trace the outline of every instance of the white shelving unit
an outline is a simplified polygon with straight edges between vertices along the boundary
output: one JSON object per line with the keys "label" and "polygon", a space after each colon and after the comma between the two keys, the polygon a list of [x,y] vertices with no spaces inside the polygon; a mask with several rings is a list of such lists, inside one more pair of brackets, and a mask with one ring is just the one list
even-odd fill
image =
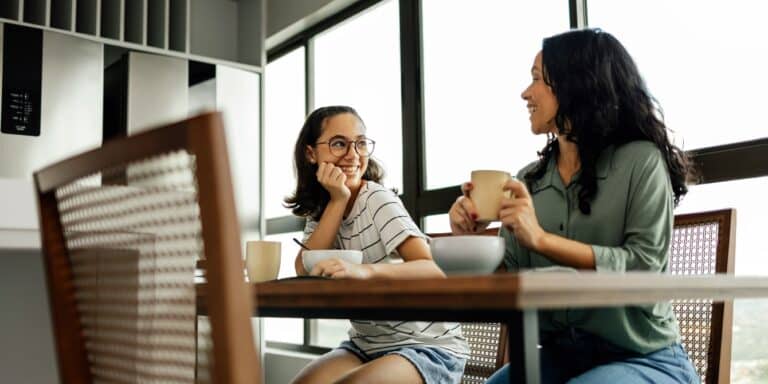
{"label": "white shelving unit", "polygon": [[190,26],[190,53],[202,56],[219,58],[259,66],[266,64],[263,60],[262,55],[265,30],[263,0],[240,0],[236,2],[229,0],[189,0],[190,12],[189,18]]}
{"label": "white shelving unit", "polygon": [[148,3],[147,16],[147,45],[163,49],[168,49],[169,33],[169,24],[170,0],[153,0]]}
{"label": "white shelving unit", "polygon": [[[125,20],[125,0],[101,0],[101,20],[100,22],[101,36],[107,38],[117,40],[124,40]],[[134,0],[126,0],[130,1]]]}
{"label": "white shelving unit", "polygon": [[23,9],[22,13],[24,22],[44,26],[49,26],[50,22],[49,20],[50,14],[50,0],[23,0],[21,4],[23,4]]}
{"label": "white shelving unit", "polygon": [[112,45],[135,49],[144,47],[149,52],[167,52],[198,60],[212,59],[216,61],[236,63],[243,67],[258,70],[265,65],[264,51],[266,0],[42,0],[0,0],[0,19],[7,20],[23,25],[53,29],[86,36]]}
{"label": "white shelving unit", "polygon": [[190,11],[189,0],[169,0],[169,26],[168,30],[169,36],[168,40],[169,44],[169,49],[180,52],[189,52],[189,19]]}
{"label": "white shelving unit", "polygon": [[147,0],[132,0],[124,3],[125,5],[124,15],[125,31],[124,40],[135,44],[146,45],[146,38],[147,34],[146,30],[147,24]]}
{"label": "white shelving unit", "polygon": [[90,35],[99,36],[101,24],[100,20],[101,14],[101,0],[75,0],[75,32]]}
{"label": "white shelving unit", "polygon": [[50,0],[50,27],[70,31],[74,31],[76,13],[74,8],[75,6],[75,0]]}
{"label": "white shelving unit", "polygon": [[4,0],[0,2],[0,17],[11,20],[20,21],[23,4],[22,6],[21,0]]}

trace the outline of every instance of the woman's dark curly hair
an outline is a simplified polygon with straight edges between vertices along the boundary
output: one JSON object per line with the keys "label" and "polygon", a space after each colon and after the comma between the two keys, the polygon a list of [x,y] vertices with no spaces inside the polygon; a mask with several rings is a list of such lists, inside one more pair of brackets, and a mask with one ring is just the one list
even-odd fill
{"label": "woman's dark curly hair", "polygon": [[[567,32],[543,39],[542,52],[544,82],[551,87],[559,105],[555,118],[559,133],[577,145],[581,166],[581,174],[577,181],[578,187],[579,210],[584,214],[590,214],[590,202],[597,194],[596,165],[598,157],[605,148],[611,145],[619,146],[632,141],[644,140],[653,142],[661,152],[669,170],[676,206],[687,191],[686,182],[692,172],[690,163],[685,153],[670,142],[661,108],[649,92],[631,56],[615,37],[598,29],[581,29]],[[557,140],[550,136],[550,140],[539,154],[540,162],[524,176],[528,186],[543,176],[552,157],[558,154]]]}
{"label": "woman's dark curly hair", "polygon": [[[316,174],[318,165],[311,163],[307,157],[306,150],[307,146],[316,147],[316,143],[323,131],[326,120],[334,116],[347,113],[354,115],[361,123],[365,127],[362,119],[353,108],[346,106],[327,106],[315,110],[307,117],[296,142],[294,150],[294,169],[297,180],[297,185],[294,194],[284,200],[286,208],[292,209],[292,214],[303,217],[309,216],[318,221],[330,199],[328,191],[318,182]],[[367,170],[361,178],[379,183],[384,176],[383,168],[372,158],[368,158]]]}

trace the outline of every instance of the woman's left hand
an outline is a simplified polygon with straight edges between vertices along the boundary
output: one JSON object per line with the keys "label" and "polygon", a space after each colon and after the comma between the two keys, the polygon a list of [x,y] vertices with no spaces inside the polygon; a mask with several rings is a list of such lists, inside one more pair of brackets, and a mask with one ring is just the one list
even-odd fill
{"label": "woman's left hand", "polygon": [[371,270],[366,264],[354,264],[338,258],[332,258],[317,262],[308,275],[315,276],[329,277],[335,279],[341,279],[345,278],[352,279],[367,279],[371,277]]}
{"label": "woman's left hand", "polygon": [[514,234],[520,245],[534,251],[538,251],[542,239],[546,233],[540,226],[537,219],[531,196],[526,187],[522,182],[513,179],[508,181],[505,185],[503,189],[511,192],[511,198],[506,198],[502,200],[500,215],[500,219],[502,223],[508,230]]}

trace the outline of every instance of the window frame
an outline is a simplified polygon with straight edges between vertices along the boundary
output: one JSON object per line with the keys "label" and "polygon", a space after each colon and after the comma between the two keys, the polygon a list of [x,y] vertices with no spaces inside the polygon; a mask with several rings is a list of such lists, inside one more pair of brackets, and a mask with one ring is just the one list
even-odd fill
{"label": "window frame", "polygon": [[[403,155],[403,190],[400,198],[416,223],[423,228],[425,216],[447,213],[452,203],[461,192],[459,185],[427,190],[425,180],[424,124],[422,41],[422,0],[391,0],[399,2]],[[697,149],[688,152],[695,164],[699,174],[701,184],[768,176],[768,137],[753,140]],[[314,108],[314,62],[313,38],[323,32],[338,25],[377,4],[383,0],[361,0],[271,49],[267,53],[268,63],[300,47],[305,47],[306,113]],[[304,319],[304,341],[301,345],[289,343],[267,341],[267,347],[287,350],[319,354],[327,352],[328,348],[311,345],[312,335],[317,332],[316,321]],[[264,234],[269,235],[303,230],[305,220],[287,215],[265,219]],[[588,26],[588,0],[562,0],[568,3],[571,29]]]}

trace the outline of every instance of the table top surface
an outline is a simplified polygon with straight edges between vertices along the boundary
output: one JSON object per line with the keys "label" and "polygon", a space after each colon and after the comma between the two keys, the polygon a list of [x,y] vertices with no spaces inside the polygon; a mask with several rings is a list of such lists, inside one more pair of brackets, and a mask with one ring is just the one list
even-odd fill
{"label": "table top surface", "polygon": [[[477,320],[492,319],[519,310],[610,306],[648,303],[676,299],[711,299],[718,301],[740,298],[768,298],[768,277],[759,277],[724,275],[688,276],[638,272],[623,273],[585,272],[523,272],[475,276],[402,280],[335,280],[319,278],[296,278],[248,284],[253,294],[259,316],[349,318],[353,317],[386,318],[391,315],[402,320],[414,319]],[[205,287],[202,283],[198,288],[198,313],[205,313]]]}

